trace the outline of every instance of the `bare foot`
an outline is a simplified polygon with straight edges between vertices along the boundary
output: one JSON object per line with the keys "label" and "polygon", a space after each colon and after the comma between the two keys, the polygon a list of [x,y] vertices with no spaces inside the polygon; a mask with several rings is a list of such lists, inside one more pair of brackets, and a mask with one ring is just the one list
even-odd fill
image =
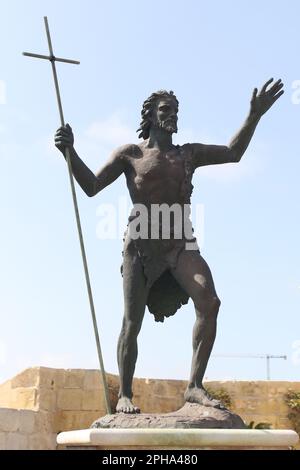
{"label": "bare foot", "polygon": [[134,406],[130,398],[124,396],[124,397],[119,398],[119,400],[116,407],[116,411],[117,413],[121,412],[130,414],[139,413],[140,413],[140,409],[138,407]]}
{"label": "bare foot", "polygon": [[222,403],[222,402],[218,400],[213,398],[204,388],[192,387],[194,388],[188,388],[185,393],[184,397],[186,402],[195,403],[205,406],[213,407],[221,409],[225,409],[225,407]]}

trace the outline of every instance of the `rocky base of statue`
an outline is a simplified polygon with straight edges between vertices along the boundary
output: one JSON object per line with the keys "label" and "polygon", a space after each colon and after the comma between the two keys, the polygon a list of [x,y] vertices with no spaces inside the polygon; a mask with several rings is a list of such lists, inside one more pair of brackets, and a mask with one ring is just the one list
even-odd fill
{"label": "rocky base of statue", "polygon": [[246,425],[239,416],[224,408],[223,409],[191,403],[185,403],[183,407],[177,411],[164,414],[148,414],[144,413],[138,414],[131,414],[119,413],[102,417],[95,421],[90,428],[117,428],[121,429],[136,428],[156,428],[160,429],[165,428],[176,428],[189,429],[193,428],[228,429],[245,429]]}

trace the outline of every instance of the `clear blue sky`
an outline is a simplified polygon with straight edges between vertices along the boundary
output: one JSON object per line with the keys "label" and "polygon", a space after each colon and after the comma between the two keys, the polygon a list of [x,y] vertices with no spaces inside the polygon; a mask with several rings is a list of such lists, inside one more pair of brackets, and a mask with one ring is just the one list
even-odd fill
{"label": "clear blue sky", "polygon": [[[300,78],[299,2],[214,0],[158,1],[116,0],[28,1],[2,0],[0,22],[1,65],[0,144],[1,169],[0,294],[0,381],[4,380],[26,367],[38,366],[98,368],[97,359],[65,163],[53,144],[53,135],[59,123],[49,63],[23,57],[21,51],[48,52],[42,16],[48,15],[56,55],[81,60],[81,66],[58,64],[58,70],[66,118],[73,126],[76,147],[84,160],[93,171],[102,165],[116,146],[131,141],[137,142],[135,131],[138,127],[142,102],[153,91],[163,88],[174,90],[180,102],[178,143],[190,141],[226,144],[241,125],[248,111],[252,90],[271,77],[283,78],[286,93],[262,119],[248,150],[239,164],[198,170],[194,179],[193,204],[201,203],[204,207],[204,241],[202,253],[211,268],[222,304],[214,354],[288,354],[288,361],[272,360],[271,377],[277,380],[299,380],[300,364],[295,342],[300,342],[300,263],[299,244],[300,106],[292,103],[292,82]],[[91,200],[77,188],[106,369],[117,373],[116,346],[122,318],[122,283],[119,270],[123,240],[102,241],[96,237],[100,203],[116,204],[127,195],[125,182],[123,177]],[[140,337],[136,376],[186,379],[189,374],[191,354],[191,336],[194,314],[191,302],[163,324],[157,324],[147,312]],[[212,358],[206,374],[209,379],[264,379],[266,365],[263,359]]]}

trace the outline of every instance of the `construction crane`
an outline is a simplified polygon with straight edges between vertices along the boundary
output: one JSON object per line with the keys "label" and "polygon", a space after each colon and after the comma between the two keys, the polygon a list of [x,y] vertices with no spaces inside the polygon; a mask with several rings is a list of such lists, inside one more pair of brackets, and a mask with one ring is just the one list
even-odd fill
{"label": "construction crane", "polygon": [[266,361],[266,368],[267,380],[271,380],[270,375],[270,360],[273,359],[282,359],[287,360],[287,356],[285,355],[274,355],[266,354],[262,355],[234,354],[214,354],[216,355],[212,355],[212,357],[233,358],[250,358],[265,359]]}

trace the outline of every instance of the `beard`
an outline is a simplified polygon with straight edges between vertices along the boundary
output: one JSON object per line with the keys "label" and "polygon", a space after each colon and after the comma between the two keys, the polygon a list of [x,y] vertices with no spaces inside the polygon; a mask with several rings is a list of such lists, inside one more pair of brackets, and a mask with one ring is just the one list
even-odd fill
{"label": "beard", "polygon": [[165,120],[167,121],[162,121],[158,123],[159,130],[160,129],[161,129],[171,134],[176,133],[177,133],[178,129],[177,126],[177,122],[174,120]]}

